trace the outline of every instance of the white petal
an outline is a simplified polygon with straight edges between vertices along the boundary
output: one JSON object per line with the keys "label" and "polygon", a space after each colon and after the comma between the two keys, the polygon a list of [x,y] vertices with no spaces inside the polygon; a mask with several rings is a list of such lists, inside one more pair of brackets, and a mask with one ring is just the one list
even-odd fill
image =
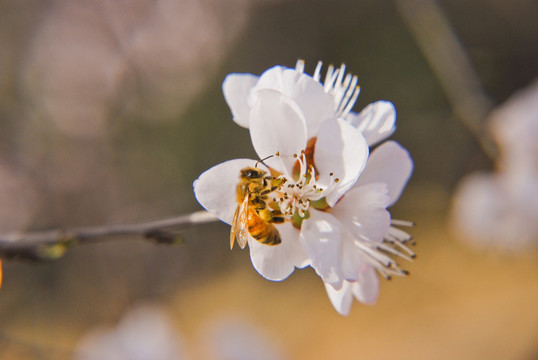
{"label": "white petal", "polygon": [[234,121],[242,127],[248,128],[248,124],[250,109],[247,101],[250,91],[256,84],[259,77],[251,74],[230,74],[225,79],[222,86],[224,97],[232,113]]}
{"label": "white petal", "polygon": [[294,271],[295,267],[301,268],[309,265],[309,259],[299,240],[299,231],[289,223],[277,225],[282,241],[279,245],[272,246],[264,245],[253,239],[249,239],[249,244],[251,260],[255,268],[261,275],[270,280],[277,281],[285,279]]}
{"label": "white petal", "polygon": [[330,192],[326,194],[327,202],[332,207],[344,193],[351,188],[365,167],[369,151],[368,146],[361,132],[342,119],[324,121],[321,127],[315,146],[314,155],[316,166],[319,172],[320,177],[318,181],[322,186],[328,186],[330,182],[330,173],[334,173],[334,176],[339,179]]}
{"label": "white petal", "polygon": [[[249,123],[252,142],[255,149],[261,159],[279,152],[282,156],[278,158],[273,157],[265,161],[267,165],[280,171],[291,170],[295,161],[292,154],[298,154],[306,148],[307,139],[306,134],[306,124],[302,113],[295,103],[286,96],[273,90],[259,90],[256,102],[253,105],[251,110]],[[286,169],[282,169],[281,160],[285,162]]]}
{"label": "white petal", "polygon": [[325,283],[325,287],[330,300],[332,304],[339,314],[344,315],[348,315],[352,304],[353,300],[351,285],[348,281],[344,281],[342,287],[338,290],[329,284]]}
{"label": "white petal", "polygon": [[342,243],[341,224],[331,214],[311,209],[309,218],[302,223],[300,239],[311,261],[311,265],[324,282],[328,283],[337,288],[341,288],[343,278],[341,270],[341,259]]}
{"label": "white petal", "polygon": [[377,300],[379,293],[379,279],[377,274],[373,267],[366,265],[359,272],[359,277],[357,281],[353,283],[352,288],[353,295],[362,303],[367,304],[374,304]]}
{"label": "white petal", "polygon": [[353,236],[347,231],[345,231],[342,241],[342,257],[341,264],[342,274],[346,282],[347,281],[356,281],[358,278],[358,271],[359,267],[363,265],[364,261],[363,259],[364,255],[360,249],[355,245]]}
{"label": "white petal", "polygon": [[359,275],[357,270],[365,264],[363,251],[355,245],[355,241],[366,242],[381,242],[390,226],[390,213],[385,209],[390,202],[390,198],[387,194],[387,188],[386,184],[380,183],[374,183],[350,190],[346,194],[336,205],[331,211],[331,214],[335,216],[345,229],[342,241],[342,273],[345,279],[349,281],[357,281]]}
{"label": "white petal", "polygon": [[347,116],[347,120],[354,126],[362,132],[370,146],[374,145],[387,138],[395,131],[396,112],[392,103],[387,101],[377,101],[377,102],[370,104],[359,113],[360,114],[351,113]]}
{"label": "white petal", "polygon": [[346,193],[343,197],[330,212],[347,228],[358,241],[366,239],[375,242],[381,242],[390,225],[390,215],[386,208],[391,202],[391,198],[387,194],[388,190],[386,184],[382,183],[374,183],[355,187]]}
{"label": "white petal", "polygon": [[246,167],[255,165],[257,160],[245,159],[235,159],[220,164],[213,167],[202,173],[199,177],[193,184],[195,195],[198,201],[206,210],[215,215],[224,222],[231,224],[236,209],[238,205],[236,189],[240,179],[239,178],[240,170]]}
{"label": "white petal", "polygon": [[348,315],[353,301],[353,296],[362,303],[372,305],[377,301],[379,290],[379,279],[374,269],[371,266],[365,265],[359,270],[358,280],[353,282],[344,280],[341,289],[336,289],[329,284],[325,283],[325,287],[331,302],[336,310],[342,315]]}
{"label": "white petal", "polygon": [[391,205],[397,201],[403,189],[410,177],[413,169],[413,162],[408,152],[400,145],[393,141],[387,141],[376,148],[371,154],[366,167],[357,181],[355,187],[370,183],[375,183],[382,182],[388,185],[388,193],[391,198]]}
{"label": "white petal", "polygon": [[268,89],[273,89],[287,96],[295,102],[301,108],[307,123],[308,138],[315,136],[318,132],[319,127],[324,120],[334,117],[334,102],[332,96],[324,91],[323,86],[308,75],[294,69],[277,66],[268,70],[262,74],[253,92],[254,97],[257,90]]}

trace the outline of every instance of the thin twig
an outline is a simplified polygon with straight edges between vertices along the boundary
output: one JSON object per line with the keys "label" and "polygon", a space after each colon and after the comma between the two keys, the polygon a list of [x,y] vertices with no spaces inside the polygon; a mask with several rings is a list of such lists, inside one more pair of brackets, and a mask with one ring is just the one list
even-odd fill
{"label": "thin twig", "polygon": [[130,235],[141,236],[163,242],[167,242],[167,238],[173,235],[173,230],[181,229],[187,227],[214,222],[218,220],[215,216],[205,211],[199,211],[191,214],[165,219],[147,222],[133,224],[111,225],[65,229],[59,229],[43,231],[29,232],[15,232],[4,234],[0,234],[0,254],[14,256],[19,252],[23,253],[29,251],[37,247],[49,245],[73,243],[81,244],[86,243],[92,243],[113,237]]}
{"label": "thin twig", "polygon": [[431,67],[452,106],[455,113],[469,130],[475,135],[485,153],[492,159],[496,158],[497,151],[491,137],[485,130],[483,122],[493,107],[493,102],[486,94],[466,52],[440,8],[435,0],[395,0],[398,10]]}

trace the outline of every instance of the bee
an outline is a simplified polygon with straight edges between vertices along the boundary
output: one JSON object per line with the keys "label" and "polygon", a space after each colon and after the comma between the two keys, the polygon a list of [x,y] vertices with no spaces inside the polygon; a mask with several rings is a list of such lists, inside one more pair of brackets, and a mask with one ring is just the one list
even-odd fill
{"label": "bee", "polygon": [[230,246],[232,249],[236,238],[240,247],[244,248],[248,240],[249,236],[263,244],[273,246],[281,243],[281,236],[273,223],[281,223],[285,221],[280,211],[268,208],[268,194],[275,190],[285,181],[281,179],[275,179],[271,176],[267,175],[267,172],[256,167],[248,167],[240,170],[240,181],[237,187],[237,194],[238,206],[233,217],[230,238]]}

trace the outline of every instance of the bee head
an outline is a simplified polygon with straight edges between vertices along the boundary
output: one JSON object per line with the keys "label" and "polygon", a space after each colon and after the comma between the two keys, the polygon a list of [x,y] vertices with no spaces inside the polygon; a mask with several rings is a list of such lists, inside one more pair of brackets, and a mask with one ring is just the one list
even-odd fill
{"label": "bee head", "polygon": [[241,175],[240,175],[242,179],[258,179],[262,178],[265,174],[265,171],[257,168],[251,167],[246,168],[241,170]]}

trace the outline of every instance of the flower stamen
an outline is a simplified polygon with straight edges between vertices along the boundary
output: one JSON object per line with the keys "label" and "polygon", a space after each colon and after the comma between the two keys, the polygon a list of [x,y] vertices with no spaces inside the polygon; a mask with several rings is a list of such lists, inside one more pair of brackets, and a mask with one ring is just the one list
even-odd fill
{"label": "flower stamen", "polygon": [[[320,186],[316,182],[317,177],[315,167],[308,162],[307,154],[307,150],[303,150],[298,154],[293,154],[293,158],[296,159],[296,171],[292,178],[281,175],[276,179],[282,181],[284,184],[277,189],[278,196],[273,197],[283,215],[293,220],[297,214],[301,218],[309,217],[308,212],[311,202],[315,202],[324,198],[325,191],[330,190],[340,179],[335,178],[333,173],[330,174],[330,184],[325,188]],[[280,156],[277,152],[277,157]]]}
{"label": "flower stamen", "polygon": [[[323,85],[324,87],[324,91],[332,95],[334,100],[334,107],[337,117],[343,117],[347,116],[354,106],[360,93],[360,88],[358,85],[358,76],[349,74],[345,75],[346,66],[343,63],[336,71],[333,65],[329,65]],[[321,61],[317,64],[313,79],[321,84],[320,75],[322,63]]]}
{"label": "flower stamen", "polygon": [[[389,281],[392,275],[399,276],[405,276],[410,275],[408,271],[400,267],[400,265],[388,256],[388,254],[402,258],[410,262],[416,257],[415,253],[404,244],[411,240],[411,236],[404,231],[393,226],[390,226],[384,238],[383,242],[374,241],[365,236],[360,236],[360,239],[355,239],[355,245],[361,250],[364,260],[372,266],[384,277]],[[411,222],[392,220],[391,225],[407,226],[413,226]]]}

